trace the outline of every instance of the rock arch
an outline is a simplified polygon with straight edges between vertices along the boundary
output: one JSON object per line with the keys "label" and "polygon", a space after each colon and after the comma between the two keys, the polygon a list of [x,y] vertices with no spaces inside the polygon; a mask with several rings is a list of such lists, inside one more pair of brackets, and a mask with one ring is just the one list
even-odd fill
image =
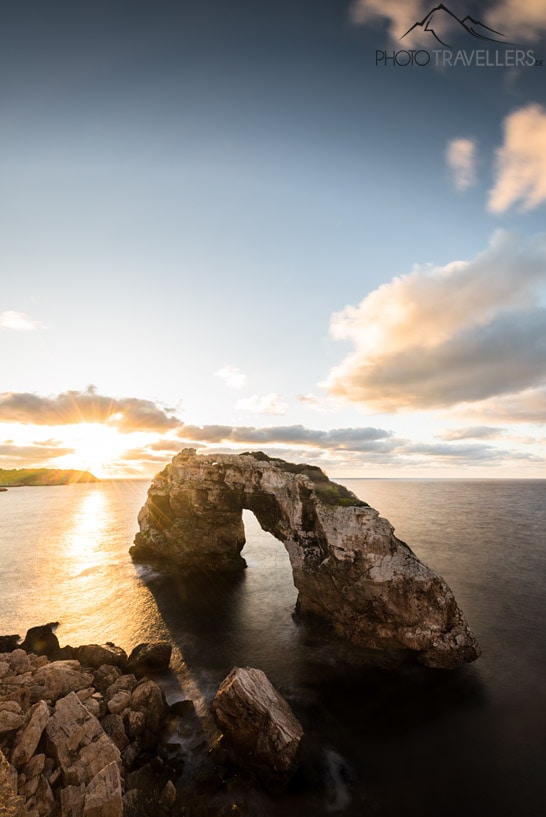
{"label": "rock arch", "polygon": [[478,657],[481,652],[450,589],[441,577],[418,560],[408,546],[395,537],[392,525],[343,486],[330,481],[319,468],[272,459],[258,452],[235,455],[197,455],[194,449],[185,449],[173,458],[172,463],[154,478],[138,518],[140,529],[130,553],[141,561],[167,560],[186,570],[239,570],[246,566],[241,554],[245,541],[242,510],[252,510],[262,528],[280,540],[287,549],[298,594],[297,610],[302,616],[315,615],[328,622],[344,639],[367,648],[386,651],[414,651],[426,666],[449,668]]}

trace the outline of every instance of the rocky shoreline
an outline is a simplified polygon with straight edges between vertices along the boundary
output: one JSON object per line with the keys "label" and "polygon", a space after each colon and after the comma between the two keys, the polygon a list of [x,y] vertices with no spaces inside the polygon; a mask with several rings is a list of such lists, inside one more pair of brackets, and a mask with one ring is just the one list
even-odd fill
{"label": "rocky shoreline", "polygon": [[[61,648],[50,624],[30,629],[21,644],[19,636],[0,636],[0,817],[169,817],[220,817],[245,813],[244,800],[237,795],[261,783],[268,792],[282,792],[297,769],[303,730],[288,706],[260,670],[234,668],[219,689],[211,709],[224,734],[204,736],[191,700],[181,700],[169,706],[160,685],[150,676],[168,669],[172,646],[165,641],[137,645],[130,655],[111,643]],[[184,733],[189,741],[178,740]]]}

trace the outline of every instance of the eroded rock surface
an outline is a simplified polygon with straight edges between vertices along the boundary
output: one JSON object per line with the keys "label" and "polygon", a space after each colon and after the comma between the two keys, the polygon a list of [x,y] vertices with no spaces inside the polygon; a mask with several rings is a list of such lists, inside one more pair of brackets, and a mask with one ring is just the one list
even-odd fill
{"label": "eroded rock surface", "polygon": [[[0,817],[138,817],[144,814],[168,814],[175,804],[176,792],[173,783],[159,813],[147,807],[151,796],[157,803],[170,779],[161,759],[147,776],[144,786],[132,785],[131,807],[124,803],[128,778],[162,748],[161,735],[166,725],[168,710],[163,692],[153,680],[146,678],[139,681],[132,673],[124,674],[116,662],[126,654],[114,645],[107,645],[109,649],[95,645],[86,645],[75,650],[81,659],[50,661],[46,655],[37,655],[7,641],[8,645],[16,648],[0,654]],[[164,646],[148,645],[154,655],[154,648],[164,655]],[[108,662],[97,667],[100,657]],[[28,645],[32,639],[27,639],[22,643]]]}
{"label": "eroded rock surface", "polygon": [[251,509],[262,527],[283,542],[288,552],[298,596],[297,610],[302,616],[311,615],[325,620],[341,637],[369,649],[392,652],[414,651],[425,665],[448,669],[477,658],[481,652],[449,587],[439,575],[421,563],[408,546],[396,537],[391,524],[344,487],[332,482],[316,467],[289,463],[258,453],[235,455],[197,455],[194,449],[186,449],[174,457],[172,463],[154,478],[148,493],[148,498],[139,515],[140,531],[131,550],[134,557],[143,560],[165,559],[187,569],[212,570],[238,570],[246,565],[240,554],[245,542],[242,509]]}
{"label": "eroded rock surface", "polygon": [[223,681],[212,704],[212,709],[215,719],[225,738],[240,759],[255,772],[266,787],[274,792],[283,791],[297,768],[300,744],[303,736],[303,729],[288,704],[272,685],[263,671],[253,668],[234,668]]}

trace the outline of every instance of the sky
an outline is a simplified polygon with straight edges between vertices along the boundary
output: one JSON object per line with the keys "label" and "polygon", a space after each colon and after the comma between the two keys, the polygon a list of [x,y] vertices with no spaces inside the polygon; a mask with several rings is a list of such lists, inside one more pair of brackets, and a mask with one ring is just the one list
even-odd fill
{"label": "sky", "polygon": [[545,0],[452,1],[443,7],[418,0],[169,0],[82,4],[32,1],[2,6],[0,19],[0,468],[47,467],[90,469],[99,477],[150,477],[184,447],[215,451],[265,450],[269,455],[320,465],[331,476],[373,478],[543,478],[546,453],[546,8]]}

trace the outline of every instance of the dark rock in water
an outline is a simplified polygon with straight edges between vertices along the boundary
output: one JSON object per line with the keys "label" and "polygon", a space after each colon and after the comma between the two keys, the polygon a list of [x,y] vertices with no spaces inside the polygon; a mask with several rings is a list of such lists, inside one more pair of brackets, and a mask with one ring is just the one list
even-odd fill
{"label": "dark rock in water", "polygon": [[174,457],[171,464],[154,478],[138,518],[140,529],[130,553],[139,560],[167,560],[187,570],[213,571],[224,570],[237,571],[246,565],[240,554],[245,542],[242,509],[251,509],[262,527],[284,543],[290,559],[295,587],[299,590],[296,612],[302,617],[320,621],[343,638],[362,648],[398,655],[412,653],[425,665],[447,669],[476,659],[481,651],[449,587],[439,575],[424,565],[404,542],[398,539],[391,524],[346,488],[331,481],[318,467],[275,460],[259,452],[236,455],[197,455],[194,449],[186,449]]}
{"label": "dark rock in water", "polygon": [[127,666],[128,670],[138,675],[142,675],[149,671],[166,671],[169,667],[172,650],[172,647],[170,643],[163,641],[158,642],[148,642],[137,645],[132,651],[128,659]]}
{"label": "dark rock in water", "polygon": [[170,705],[169,710],[171,714],[176,716],[183,717],[188,714],[193,714],[195,711],[195,706],[193,701],[189,699],[177,701]]}
{"label": "dark rock in water", "polygon": [[59,624],[56,622],[40,626],[34,627],[29,629],[21,646],[25,651],[39,655],[45,655],[50,658],[57,657],[60,647],[59,641],[53,630]]}
{"label": "dark rock in water", "polygon": [[267,789],[275,793],[284,790],[295,772],[298,764],[300,744],[303,736],[303,729],[287,703],[272,685],[263,671],[253,668],[234,668],[223,681],[212,703],[212,711],[217,724],[223,733],[227,743],[233,750],[238,761],[254,771]]}
{"label": "dark rock in water", "polygon": [[122,669],[126,667],[127,663],[127,655],[124,650],[111,643],[103,645],[93,644],[80,646],[74,650],[74,657],[85,665],[97,669],[104,665],[112,665],[120,667]]}
{"label": "dark rock in water", "polygon": [[0,637],[0,653],[6,653],[14,651],[16,649],[20,648],[19,641],[20,643],[20,635],[4,635]]}

